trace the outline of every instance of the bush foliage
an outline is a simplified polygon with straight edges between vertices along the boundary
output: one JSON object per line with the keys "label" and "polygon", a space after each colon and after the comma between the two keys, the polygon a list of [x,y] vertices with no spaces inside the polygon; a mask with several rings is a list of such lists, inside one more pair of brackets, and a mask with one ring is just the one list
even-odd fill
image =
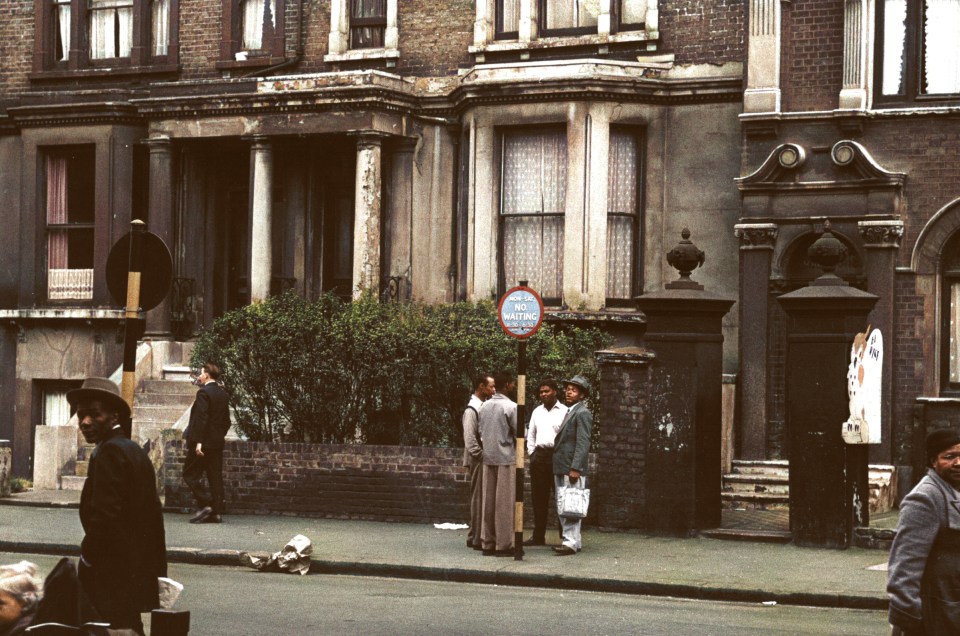
{"label": "bush foliage", "polygon": [[[475,375],[500,369],[516,372],[518,342],[506,336],[498,325],[495,306],[488,301],[436,305],[381,303],[369,296],[349,303],[327,294],[311,302],[290,291],[282,295],[226,313],[201,335],[193,352],[192,365],[197,367],[210,360],[223,368],[222,380],[230,396],[240,432],[252,440],[333,443],[351,442],[443,446],[462,446],[461,418]],[[565,378],[577,373],[587,376],[599,390],[593,352],[610,344],[610,337],[598,331],[543,325],[527,344],[527,392],[528,416],[536,400],[536,382],[543,377]]]}

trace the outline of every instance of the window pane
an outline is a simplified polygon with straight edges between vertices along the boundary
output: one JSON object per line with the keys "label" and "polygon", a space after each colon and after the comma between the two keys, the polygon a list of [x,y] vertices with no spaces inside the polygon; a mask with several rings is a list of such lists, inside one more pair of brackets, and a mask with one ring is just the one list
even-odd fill
{"label": "window pane", "polygon": [[546,29],[557,29],[596,26],[598,22],[598,18],[600,11],[600,0],[548,0],[546,4]]}
{"label": "window pane", "polygon": [[94,150],[91,146],[79,149],[55,152],[46,156],[46,205],[48,298],[53,299],[91,299],[93,286],[94,229],[91,225],[94,220]]}
{"label": "window pane", "polygon": [[67,61],[69,57],[71,26],[71,9],[70,0],[56,0],[55,20],[56,24],[55,28],[56,38],[56,59],[60,61]]}
{"label": "window pane", "polygon": [[351,0],[351,12],[350,16],[351,24],[351,48],[382,48],[384,44],[386,21],[386,0]]}
{"label": "window pane", "polygon": [[960,0],[926,0],[925,7],[924,42],[924,62],[925,80],[922,90],[923,94],[949,94],[960,93]]}
{"label": "window pane", "polygon": [[950,315],[949,338],[949,374],[951,383],[960,383],[960,281],[950,284]]}
{"label": "window pane", "polygon": [[43,424],[49,426],[62,426],[68,424],[71,417],[70,406],[66,398],[67,389],[48,389],[43,392]]}
{"label": "window pane", "polygon": [[168,54],[170,21],[170,0],[156,0],[152,3],[151,44],[151,51],[154,56],[164,56]]}
{"label": "window pane", "polygon": [[606,297],[612,299],[630,299],[633,295],[633,276],[637,205],[638,144],[635,135],[622,131],[610,130],[610,154],[608,166],[607,268]]}
{"label": "window pane", "polygon": [[243,50],[261,50],[263,46],[263,37],[265,25],[271,29],[275,26],[275,15],[276,9],[275,0],[243,0],[242,13]]}
{"label": "window pane", "polygon": [[905,39],[906,31],[905,23],[906,19],[906,0],[884,0],[883,66],[882,95],[897,95],[904,94],[903,79]]}
{"label": "window pane", "polygon": [[520,0],[500,0],[498,3],[498,9],[500,12],[501,31],[506,32],[518,32],[519,26]]}
{"label": "window pane", "polygon": [[91,59],[101,59],[130,57],[133,35],[133,11],[132,0],[91,0],[89,19],[89,31],[90,53]]}
{"label": "window pane", "polygon": [[565,131],[543,133],[511,133],[504,136],[502,198],[503,264],[505,281],[510,287],[523,278],[546,298],[560,298],[562,293],[562,263],[567,153]]}
{"label": "window pane", "polygon": [[645,24],[647,3],[646,0],[620,0],[620,24]]}

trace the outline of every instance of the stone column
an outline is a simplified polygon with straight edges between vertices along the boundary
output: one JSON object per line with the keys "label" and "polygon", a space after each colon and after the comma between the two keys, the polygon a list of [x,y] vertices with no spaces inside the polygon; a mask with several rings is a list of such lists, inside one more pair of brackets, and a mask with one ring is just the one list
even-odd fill
{"label": "stone column", "polygon": [[867,319],[872,328],[879,329],[887,345],[882,364],[881,415],[881,443],[869,447],[869,458],[872,463],[893,464],[892,449],[892,430],[893,362],[892,347],[894,339],[894,284],[897,255],[904,229],[904,222],[897,220],[862,221],[857,224],[867,252],[865,266],[865,272],[868,283],[868,291],[880,297]]}
{"label": "stone column", "polygon": [[870,14],[866,5],[866,0],[845,0],[844,11],[843,83],[839,98],[839,109],[864,110],[868,108],[872,82],[869,71],[872,67],[873,21],[869,18]]}
{"label": "stone column", "polygon": [[831,234],[828,221],[824,233],[808,250],[808,257],[826,272],[806,287],[778,297],[788,316],[785,385],[786,419],[790,448],[790,527],[795,545],[816,547],[847,548],[852,544],[854,528],[869,524],[869,482],[866,444],[845,444],[842,431],[849,414],[846,377],[853,343],[878,299],[875,295],[852,288],[832,271],[846,256],[846,247]]}
{"label": "stone column", "polygon": [[416,139],[402,139],[394,145],[390,167],[390,189],[389,208],[384,211],[384,232],[385,242],[383,246],[384,260],[391,283],[391,294],[396,293],[396,300],[409,300],[412,280],[414,218],[413,213],[413,154],[416,143]]}
{"label": "stone column", "polygon": [[273,191],[273,153],[271,141],[264,137],[256,137],[252,139],[251,152],[251,220],[250,227],[251,241],[250,290],[252,303],[267,299],[270,294],[272,271],[272,213]]}
{"label": "stone column", "polygon": [[0,497],[8,497],[11,492],[12,460],[12,447],[9,440],[0,440]]}
{"label": "stone column", "polygon": [[[150,137],[146,142],[149,150],[149,194],[147,215],[148,229],[162,239],[172,254],[176,253],[174,243],[173,211],[172,200],[172,155],[170,138],[165,136]],[[155,339],[159,338],[166,339],[171,338],[171,299],[169,295],[156,307],[146,313],[146,335]],[[174,273],[178,269],[174,263]]]}
{"label": "stone column", "polygon": [[744,94],[744,113],[780,112],[781,108],[780,69],[781,11],[780,6],[781,0],[749,0],[749,13],[747,87]]}
{"label": "stone column", "polygon": [[357,143],[355,194],[353,281],[353,294],[355,299],[368,289],[377,295],[380,290],[380,241],[382,174],[381,158],[383,135],[376,133],[361,133],[356,135]]}
{"label": "stone column", "polygon": [[779,228],[774,224],[737,224],[734,232],[740,240],[740,332],[739,345],[741,424],[741,441],[740,458],[751,460],[766,460],[767,424],[767,395],[768,377],[767,360],[768,338],[768,289],[771,270],[771,260]]}

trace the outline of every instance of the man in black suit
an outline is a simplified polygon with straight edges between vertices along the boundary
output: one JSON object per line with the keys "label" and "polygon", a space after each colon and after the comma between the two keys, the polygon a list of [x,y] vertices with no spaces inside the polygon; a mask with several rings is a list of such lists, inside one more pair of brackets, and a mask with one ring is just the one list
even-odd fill
{"label": "man in black suit", "polygon": [[[230,426],[230,420],[227,393],[217,382],[220,376],[220,368],[215,364],[207,362],[203,367],[196,381],[201,387],[198,391],[191,412],[189,423],[184,433],[188,448],[183,470],[183,478],[191,490],[197,502],[199,510],[191,519],[190,523],[220,523],[224,507],[224,491],[222,471],[224,440]],[[209,485],[209,494],[204,488],[201,477],[205,474]]]}
{"label": "man in black suit", "polygon": [[82,386],[67,393],[68,402],[76,409],[80,430],[88,443],[95,443],[81,497],[79,512],[85,535],[82,541],[79,574],[81,585],[98,612],[116,629],[131,629],[140,634],[145,633],[140,614],[159,607],[158,577],[167,575],[164,525],[153,464],[143,449],[125,435],[123,424],[129,421],[131,411],[114,382],[105,378],[88,378]]}

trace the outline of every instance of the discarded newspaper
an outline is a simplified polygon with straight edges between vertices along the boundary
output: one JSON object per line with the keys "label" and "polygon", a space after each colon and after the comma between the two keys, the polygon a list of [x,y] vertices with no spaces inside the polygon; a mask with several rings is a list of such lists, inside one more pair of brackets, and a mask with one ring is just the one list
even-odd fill
{"label": "discarded newspaper", "polygon": [[311,565],[312,543],[310,539],[302,535],[296,535],[284,546],[282,550],[269,556],[263,555],[258,555],[247,552],[240,552],[240,563],[259,571],[277,572],[282,571],[304,575],[308,573]]}

